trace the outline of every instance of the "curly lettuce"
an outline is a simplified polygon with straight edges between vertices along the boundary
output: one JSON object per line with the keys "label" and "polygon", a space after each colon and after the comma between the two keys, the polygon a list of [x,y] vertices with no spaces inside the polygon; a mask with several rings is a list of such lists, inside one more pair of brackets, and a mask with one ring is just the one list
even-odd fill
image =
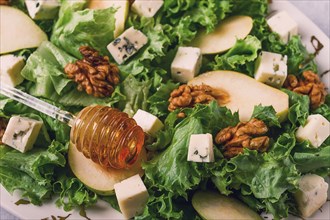
{"label": "curly lettuce", "polygon": [[67,64],[75,62],[77,59],[63,51],[50,42],[44,41],[40,46],[28,59],[25,66],[21,72],[21,75],[28,80],[27,87],[27,92],[34,96],[44,98],[51,101],[56,105],[62,105],[66,107],[74,106],[77,107],[82,107],[94,104],[97,104],[111,106],[118,102],[122,97],[118,86],[112,95],[112,96],[104,98],[96,98],[87,94],[86,92],[77,90],[77,84],[68,78],[64,72],[64,69]]}
{"label": "curly lettuce", "polygon": [[254,68],[255,62],[258,56],[258,53],[261,48],[261,43],[256,37],[248,35],[245,39],[238,39],[233,47],[229,51],[222,55],[218,55],[215,57],[213,62],[209,63],[210,68],[213,70],[233,70],[239,72],[245,73],[251,76],[255,75],[254,74]]}
{"label": "curly lettuce", "polygon": [[85,2],[75,1],[72,2],[65,0],[62,2],[59,14],[59,18],[55,24],[51,38],[51,42],[60,48],[77,58],[83,58],[79,51],[79,46],[90,46],[99,51],[104,55],[108,55],[109,53],[106,47],[114,38],[115,20],[114,14],[117,10],[111,7],[110,8],[97,10],[87,9],[83,10]]}
{"label": "curly lettuce", "polygon": [[[13,149],[3,150],[0,151],[0,183],[5,187],[8,192],[12,193],[16,190],[20,190],[22,192],[22,196],[28,198],[30,202],[36,205],[41,205],[43,201],[50,198],[53,193],[53,178],[57,168],[65,167],[66,161],[64,154],[66,147],[57,141],[53,141],[47,150],[40,148],[36,148],[24,154]],[[8,148],[7,146],[1,145],[0,148]]]}

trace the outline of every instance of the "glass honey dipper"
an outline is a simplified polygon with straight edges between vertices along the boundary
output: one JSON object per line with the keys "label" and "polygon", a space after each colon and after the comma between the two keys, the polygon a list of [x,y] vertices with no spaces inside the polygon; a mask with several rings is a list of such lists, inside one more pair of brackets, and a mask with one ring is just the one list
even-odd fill
{"label": "glass honey dipper", "polygon": [[76,147],[86,157],[106,168],[110,167],[119,169],[128,168],[133,165],[141,151],[144,143],[144,133],[141,127],[136,124],[135,120],[131,118],[125,113],[110,107],[97,105],[85,107],[75,117],[73,114],[34,97],[15,88],[1,84],[0,93],[8,97],[32,108],[49,116],[67,124],[71,127],[70,140]]}

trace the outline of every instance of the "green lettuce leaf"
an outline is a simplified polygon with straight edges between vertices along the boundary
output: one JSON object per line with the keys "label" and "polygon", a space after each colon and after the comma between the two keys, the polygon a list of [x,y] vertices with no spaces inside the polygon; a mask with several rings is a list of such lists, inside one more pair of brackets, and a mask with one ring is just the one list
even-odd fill
{"label": "green lettuce leaf", "polygon": [[187,156],[189,140],[190,135],[195,134],[204,133],[202,125],[199,119],[191,118],[188,122],[186,119],[185,123],[179,124],[181,129],[177,129],[173,136],[172,143],[165,151],[143,166],[147,180],[149,183],[149,185],[157,185],[161,190],[165,190],[181,196],[187,197],[187,190],[191,189],[196,186],[200,183],[202,174],[198,168],[197,163],[191,163],[187,162]]}
{"label": "green lettuce leaf", "polygon": [[[212,134],[217,132],[221,129],[230,125],[236,124],[238,121],[238,116],[236,112],[233,116],[227,108],[218,107],[217,102],[213,102],[208,105],[200,105],[193,109],[188,109],[189,111],[185,112],[187,117],[176,125],[173,135],[172,141],[169,147],[143,166],[145,170],[146,181],[149,186],[156,186],[161,190],[165,190],[176,194],[185,198],[187,198],[187,190],[191,190],[199,184],[203,178],[211,174],[205,170],[211,167],[220,167],[218,163],[221,163],[221,161],[215,163],[203,164],[194,163],[187,161],[187,156],[189,141],[189,137],[193,134],[211,133]],[[214,154],[221,158],[219,153]]]}
{"label": "green lettuce leaf", "polygon": [[139,109],[146,110],[147,108],[147,99],[149,95],[149,89],[151,85],[150,81],[139,82],[134,76],[130,75],[120,84],[121,90],[121,94],[126,98],[123,98],[119,104],[120,108],[125,112],[131,116],[133,116],[135,112]]}
{"label": "green lettuce leaf", "polygon": [[[69,141],[70,131],[70,127],[67,125],[61,122],[35,110],[15,101],[2,96],[0,96],[0,112],[9,117],[12,115],[21,115],[27,117],[33,118],[37,120],[43,120],[44,124],[36,142],[36,146],[48,146],[50,142],[50,139],[55,139],[63,144]],[[54,104],[53,102],[49,104]]]}
{"label": "green lettuce leaf", "polygon": [[[192,0],[185,0],[181,1],[169,0],[164,2],[164,6],[163,13],[158,13],[162,18],[164,23],[167,23],[174,27],[181,23],[182,25],[182,21],[190,21],[186,23],[185,30],[182,31],[185,33],[189,32],[193,34],[188,34],[188,36],[192,36],[197,33],[196,31],[198,27],[204,27],[209,33],[213,30],[220,20],[224,19],[225,16],[230,12],[233,2],[233,1],[207,0],[198,0],[200,1]],[[182,35],[184,40],[179,42],[180,44],[189,42],[193,38],[186,38]]]}
{"label": "green lettuce leaf", "polygon": [[309,54],[306,48],[303,44],[301,40],[300,36],[293,36],[285,46],[283,50],[273,50],[273,52],[282,54],[287,55],[288,59],[287,62],[288,70],[288,74],[300,75],[303,71],[308,70],[312,70],[312,71],[317,73],[318,71],[314,59],[315,58],[313,54]]}
{"label": "green lettuce leaf", "polygon": [[249,74],[247,75],[253,76],[254,72],[254,62],[258,56],[258,52],[261,48],[261,43],[256,37],[248,35],[245,40],[238,39],[235,45],[227,52],[223,55],[217,55],[214,59],[209,65],[212,70],[232,70]]}
{"label": "green lettuce leaf", "polygon": [[300,176],[291,158],[289,157],[284,157],[280,159],[276,159],[266,153],[262,154],[258,154],[257,151],[250,151],[245,149],[244,154],[241,154],[231,159],[227,165],[232,174],[232,185],[235,189],[240,190],[243,195],[247,192],[251,193],[255,198],[260,199],[266,207],[266,211],[271,213],[277,219],[289,216],[288,215],[288,208],[285,204],[285,199],[288,193],[295,190],[297,187],[298,181]]}
{"label": "green lettuce leaf", "polygon": [[66,64],[75,61],[75,59],[57,48],[49,42],[45,41],[29,58],[25,66],[21,72],[22,76],[30,81],[34,82],[34,85],[30,89],[30,91],[33,95],[46,98],[50,97],[54,93],[58,93],[56,94],[62,95],[66,89],[72,85],[72,81],[65,77],[63,70]]}
{"label": "green lettuce leaf", "polygon": [[69,79],[64,72],[64,68],[68,63],[72,63],[76,61],[76,59],[54,45],[52,43],[45,41],[41,45],[29,58],[26,63],[26,64],[21,73],[23,77],[29,81],[26,87],[28,92],[32,95],[38,97],[42,97],[52,101],[55,105],[72,106],[78,106],[83,107],[95,104],[111,106],[118,102],[122,98],[118,86],[112,96],[104,98],[96,98],[87,94],[85,91],[78,91],[76,83]]}
{"label": "green lettuce leaf", "polygon": [[108,55],[109,53],[106,47],[114,38],[113,34],[115,27],[115,20],[114,15],[117,9],[111,8],[96,10],[87,9],[83,10],[82,11],[84,4],[80,3],[71,3],[68,1],[64,0],[60,9],[59,18],[55,24],[51,39],[52,43],[72,55],[78,58],[83,58],[79,51],[79,47],[88,45],[99,51],[104,55]]}
{"label": "green lettuce leaf", "polygon": [[166,219],[182,219],[183,215],[183,211],[178,209],[177,204],[174,203],[175,194],[171,192],[161,191],[163,192],[156,192],[152,191],[150,192],[151,196],[149,198],[147,206],[145,208],[143,213],[135,218],[135,219],[142,220],[163,218]]}
{"label": "green lettuce leaf", "polygon": [[244,1],[238,0],[234,0],[232,1],[233,7],[231,10],[233,14],[237,14],[250,16],[255,18],[262,17],[266,16],[268,12],[268,1],[266,0],[256,0]]}
{"label": "green lettuce leaf", "polygon": [[60,176],[58,180],[55,182],[54,187],[54,192],[60,195],[59,196],[59,197],[56,201],[56,205],[63,208],[66,211],[70,211],[74,208],[78,207],[82,207],[86,208],[91,206],[95,204],[96,203],[98,198],[97,194],[87,189],[78,179],[74,177],[68,176],[64,174],[64,175]]}
{"label": "green lettuce leaf", "polygon": [[268,127],[277,126],[277,127],[281,127],[278,117],[276,116],[276,112],[273,107],[274,106],[267,106],[257,105],[259,106],[255,106],[252,114],[251,118],[256,118],[265,122]]}
{"label": "green lettuce leaf", "polygon": [[297,165],[297,169],[301,172],[304,173],[308,173],[312,172],[314,173],[322,169],[326,169],[326,175],[330,175],[330,163],[329,165],[330,157],[330,146],[329,144],[323,145],[319,148],[315,148],[311,147],[309,143],[306,141],[304,142],[299,144],[295,151],[293,155],[294,160]]}
{"label": "green lettuce leaf", "polygon": [[309,97],[305,95],[301,95],[297,93],[284,89],[281,90],[288,94],[289,98],[289,109],[288,118],[291,123],[293,128],[298,127],[300,126],[298,125],[305,125],[307,118],[309,114]]}
{"label": "green lettuce leaf", "polygon": [[315,61],[315,55],[309,53],[306,48],[303,44],[300,36],[292,36],[287,44],[282,42],[278,34],[270,30],[266,21],[266,17],[260,17],[258,18],[254,18],[254,24],[252,29],[251,34],[257,37],[261,41],[263,50],[266,51],[277,53],[284,55],[287,55],[287,60],[288,74],[293,74],[297,76],[301,75],[303,71],[307,70],[311,70],[317,73],[317,67]]}
{"label": "green lettuce leaf", "polygon": [[152,139],[148,143],[148,138],[145,143],[145,147],[149,150],[151,151],[162,150],[166,148],[171,143],[175,128],[175,127],[180,120],[177,116],[178,112],[179,111],[174,111],[169,114],[165,120],[163,129],[157,132],[156,137],[148,137]]}
{"label": "green lettuce leaf", "polygon": [[[129,75],[133,75],[135,76],[139,75],[145,79],[151,78],[156,75],[155,72],[161,73],[161,75],[168,74],[164,69],[164,62],[161,60],[170,54],[166,53],[171,42],[166,32],[169,26],[160,24],[153,18],[148,18],[142,17],[140,20],[140,17],[135,15],[130,17],[128,22],[130,26],[134,26],[134,28],[139,30],[143,32],[148,38],[148,43],[142,48],[132,57],[123,64],[119,66],[122,75],[125,77]],[[170,64],[166,64],[168,69]]]}
{"label": "green lettuce leaf", "polygon": [[168,107],[169,103],[168,100],[170,97],[170,93],[175,89],[178,87],[178,83],[174,83],[171,81],[167,81],[167,82],[162,84],[156,92],[148,98],[147,102],[149,103],[149,107],[150,113],[159,117],[160,117],[164,116],[168,114]]}
{"label": "green lettuce leaf", "polygon": [[278,137],[276,141],[272,147],[270,151],[270,156],[271,154],[273,158],[279,159],[281,158],[290,156],[292,150],[296,145],[296,141],[295,134],[293,133],[283,133]]}
{"label": "green lettuce leaf", "polygon": [[325,103],[320,105],[317,109],[313,110],[312,114],[320,114],[324,117],[329,121],[330,121],[330,94],[327,94],[325,99]]}
{"label": "green lettuce leaf", "polygon": [[27,197],[33,204],[40,205],[45,199],[49,199],[53,191],[52,185],[54,180],[53,178],[56,168],[64,167],[66,163],[66,160],[63,154],[67,147],[58,142],[53,141],[47,150],[38,148],[34,148],[30,151],[24,154],[13,149],[4,151],[1,151],[0,159],[0,183],[5,187],[8,192],[12,193],[16,190],[20,190],[23,197]]}

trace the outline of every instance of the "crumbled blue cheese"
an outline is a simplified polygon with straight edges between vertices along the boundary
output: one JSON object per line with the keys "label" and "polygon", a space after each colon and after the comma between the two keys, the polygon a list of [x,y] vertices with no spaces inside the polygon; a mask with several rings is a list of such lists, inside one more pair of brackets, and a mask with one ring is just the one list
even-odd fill
{"label": "crumbled blue cheese", "polygon": [[313,114],[315,115],[310,115],[308,116],[306,124],[304,126],[300,126],[297,131],[296,134],[297,139],[300,141],[308,140],[311,144],[312,146],[316,148],[318,147],[329,137],[330,133],[330,123],[326,118],[319,114]]}
{"label": "crumbled blue cheese", "polygon": [[141,214],[143,212],[144,208],[147,203],[149,196],[148,192],[141,178],[137,173],[136,175],[124,180],[121,182],[114,185],[114,188],[117,200],[121,211],[125,218],[129,219],[132,218],[137,215]]}
{"label": "crumbled blue cheese", "polygon": [[297,22],[293,19],[291,17],[286,11],[280,11],[275,14],[266,20],[269,26],[272,31],[278,33],[281,39],[284,43],[287,43],[291,37],[298,34],[298,26]]}
{"label": "crumbled blue cheese", "polygon": [[139,50],[148,42],[148,39],[142,32],[132,27],[128,29],[112,42],[107,46],[108,51],[110,52],[112,56],[118,64],[121,64],[136,53]]}
{"label": "crumbled blue cheese", "polygon": [[276,88],[280,88],[283,84],[286,79],[287,75],[287,57],[280,54],[263,51],[262,51],[256,63],[256,66],[255,79],[260,82],[267,84]]}
{"label": "crumbled blue cheese", "polygon": [[31,18],[37,20],[43,20],[52,19],[56,17],[59,10],[60,4],[58,0],[25,0],[26,6],[28,10],[28,12]]}
{"label": "crumbled blue cheese", "polygon": [[22,57],[17,57],[13,55],[9,54],[10,55],[6,55],[0,56],[0,82],[10,86],[14,87],[23,82],[24,78],[22,77],[20,73],[23,68],[25,65],[24,58]]}
{"label": "crumbled blue cheese", "polygon": [[148,17],[153,17],[162,6],[164,2],[162,1],[164,0],[135,0],[131,7],[131,10],[137,14],[141,16]]}
{"label": "crumbled blue cheese", "polygon": [[213,141],[212,135],[208,133],[206,134],[194,134],[190,136],[190,138],[188,150],[188,155],[187,159],[188,161],[199,162],[214,162]]}
{"label": "crumbled blue cheese", "polygon": [[14,116],[10,118],[2,139],[2,142],[9,146],[14,148],[23,153],[31,149],[32,149],[33,146],[37,138],[41,128],[43,124],[43,122],[28,118],[19,116]]}
{"label": "crumbled blue cheese", "polygon": [[297,202],[298,206],[298,208],[304,218],[309,217],[316,211],[325,203],[327,199],[327,195],[328,185],[321,176],[320,176],[313,174],[309,174],[302,176],[300,180],[299,181],[299,189],[295,194],[295,198]]}
{"label": "crumbled blue cheese", "polygon": [[138,109],[138,110],[133,117],[133,118],[137,123],[143,130],[145,132],[151,135],[151,136],[155,136],[158,131],[164,127],[163,123],[155,116],[150,113],[140,109]]}
{"label": "crumbled blue cheese", "polygon": [[179,47],[175,57],[171,65],[171,71],[172,79],[179,82],[184,83],[185,83],[194,78],[199,72],[202,62],[202,56],[201,51],[199,48],[193,47]]}

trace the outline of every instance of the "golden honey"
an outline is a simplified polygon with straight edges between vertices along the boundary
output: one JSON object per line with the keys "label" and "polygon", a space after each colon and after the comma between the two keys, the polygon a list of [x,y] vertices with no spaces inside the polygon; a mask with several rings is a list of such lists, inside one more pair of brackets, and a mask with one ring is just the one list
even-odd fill
{"label": "golden honey", "polygon": [[125,113],[119,111],[119,110],[109,107],[96,105],[98,106],[90,106],[83,109],[77,116],[71,129],[70,139],[80,152],[81,152],[88,158],[104,167],[111,167],[119,169],[130,167],[136,160],[141,151],[144,141],[144,133],[141,127],[136,124],[135,120],[131,118]]}

